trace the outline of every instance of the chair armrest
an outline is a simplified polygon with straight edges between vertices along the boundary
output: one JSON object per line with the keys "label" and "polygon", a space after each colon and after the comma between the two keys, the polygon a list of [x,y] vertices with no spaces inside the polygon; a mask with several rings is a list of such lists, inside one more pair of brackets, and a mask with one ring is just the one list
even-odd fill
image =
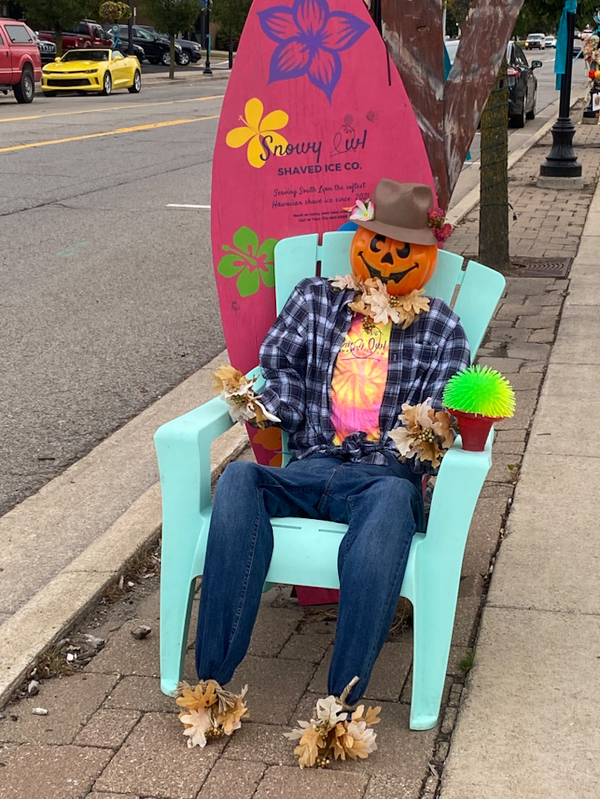
{"label": "chair armrest", "polygon": [[443,458],[434,489],[425,539],[422,545],[427,549],[432,548],[441,557],[459,547],[464,547],[473,513],[482,487],[492,462],[492,445],[494,434],[493,428],[488,437],[484,450],[480,452],[463,451],[461,438],[457,437],[453,445]]}
{"label": "chair armrest", "polygon": [[[195,514],[209,507],[211,503],[211,443],[233,425],[226,402],[217,397],[193,410],[161,426],[154,435],[154,439],[157,453],[163,498],[163,508],[166,501],[188,505],[191,499],[193,505],[188,511]],[[193,492],[189,492],[189,486],[194,486]]]}
{"label": "chair armrest", "polygon": [[[197,408],[161,426],[154,435],[154,439],[157,452],[163,499],[163,508],[166,512],[165,503],[173,503],[174,509],[186,506],[189,512],[195,514],[211,507],[211,467],[210,444],[234,424],[229,414],[229,405],[219,397],[215,397]],[[250,378],[260,373],[258,367],[247,374]],[[260,376],[258,382],[265,382]]]}

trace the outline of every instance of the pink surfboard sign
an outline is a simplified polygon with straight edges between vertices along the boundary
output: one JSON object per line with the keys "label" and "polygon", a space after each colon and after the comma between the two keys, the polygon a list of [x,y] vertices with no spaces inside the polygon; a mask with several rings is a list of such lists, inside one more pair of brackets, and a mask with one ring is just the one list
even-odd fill
{"label": "pink surfboard sign", "polygon": [[[366,200],[382,176],[402,182],[425,182],[435,190],[432,173],[415,116],[397,71],[362,0],[255,0],[248,16],[222,108],[214,153],[211,212],[213,260],[224,330],[231,363],[245,372],[257,365],[259,347],[276,314],[274,293],[273,250],[277,240],[288,236],[334,230],[348,220],[348,210],[357,199]],[[254,451],[259,463],[281,465],[281,436],[277,427],[259,431],[248,428]],[[297,587],[300,604],[311,604],[337,601],[338,591]]]}
{"label": "pink surfboard sign", "polygon": [[273,248],[278,240],[287,236],[335,230],[348,219],[348,210],[357,199],[366,200],[381,177],[435,186],[421,134],[399,75],[362,0],[255,0],[248,15],[222,108],[214,154],[211,209],[213,258],[224,331],[231,364],[245,372],[257,365],[259,346],[276,316],[273,283]]}

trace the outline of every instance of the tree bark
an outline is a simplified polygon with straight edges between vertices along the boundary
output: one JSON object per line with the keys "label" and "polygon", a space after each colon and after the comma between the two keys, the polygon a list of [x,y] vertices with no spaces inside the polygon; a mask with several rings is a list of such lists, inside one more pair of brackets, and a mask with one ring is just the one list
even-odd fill
{"label": "tree bark", "polygon": [[62,57],[62,29],[60,25],[56,24],[55,27],[55,33],[56,53],[57,57]]}
{"label": "tree bark", "polygon": [[508,90],[506,57],[504,58],[496,82],[483,112],[481,123],[480,211],[479,222],[479,262],[501,271],[510,268],[509,249],[508,163]]}

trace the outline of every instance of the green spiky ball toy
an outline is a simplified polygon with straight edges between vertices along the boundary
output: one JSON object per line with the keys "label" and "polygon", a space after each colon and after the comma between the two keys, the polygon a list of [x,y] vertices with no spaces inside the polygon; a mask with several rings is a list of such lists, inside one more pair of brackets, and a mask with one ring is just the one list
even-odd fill
{"label": "green spiky ball toy", "polygon": [[494,418],[503,418],[513,416],[515,407],[515,394],[509,382],[501,373],[486,366],[477,365],[469,367],[453,376],[446,385],[443,396],[443,403],[447,408]]}

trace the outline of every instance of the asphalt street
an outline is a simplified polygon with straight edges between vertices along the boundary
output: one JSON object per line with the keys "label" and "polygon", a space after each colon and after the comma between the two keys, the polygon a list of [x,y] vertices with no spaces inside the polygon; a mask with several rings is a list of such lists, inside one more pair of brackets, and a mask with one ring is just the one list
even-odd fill
{"label": "asphalt street", "polygon": [[136,96],[124,91],[108,97],[37,97],[30,106],[18,106],[11,97],[0,102],[0,156],[2,233],[0,354],[3,378],[0,394],[0,508],[4,511],[33,491],[222,350],[224,345],[211,263],[209,212],[168,208],[173,203],[209,204],[212,151],[225,82],[219,80],[197,85],[146,89]]}
{"label": "asphalt street", "polygon": [[[158,68],[143,68],[148,83],[137,96],[124,91],[105,97],[72,95],[45,99],[40,92],[30,106],[17,106],[12,96],[0,95],[0,204],[2,244],[0,305],[2,316],[0,351],[3,378],[0,393],[0,514],[23,499],[217,354],[224,346],[211,260],[209,208],[187,208],[182,206],[209,206],[212,152],[228,70],[217,60],[213,79],[199,80],[203,63],[176,72],[183,79],[170,86]],[[540,111],[556,98],[552,70],[553,51],[540,54],[545,67],[538,71]],[[541,122],[536,120],[525,125],[528,136]]]}

